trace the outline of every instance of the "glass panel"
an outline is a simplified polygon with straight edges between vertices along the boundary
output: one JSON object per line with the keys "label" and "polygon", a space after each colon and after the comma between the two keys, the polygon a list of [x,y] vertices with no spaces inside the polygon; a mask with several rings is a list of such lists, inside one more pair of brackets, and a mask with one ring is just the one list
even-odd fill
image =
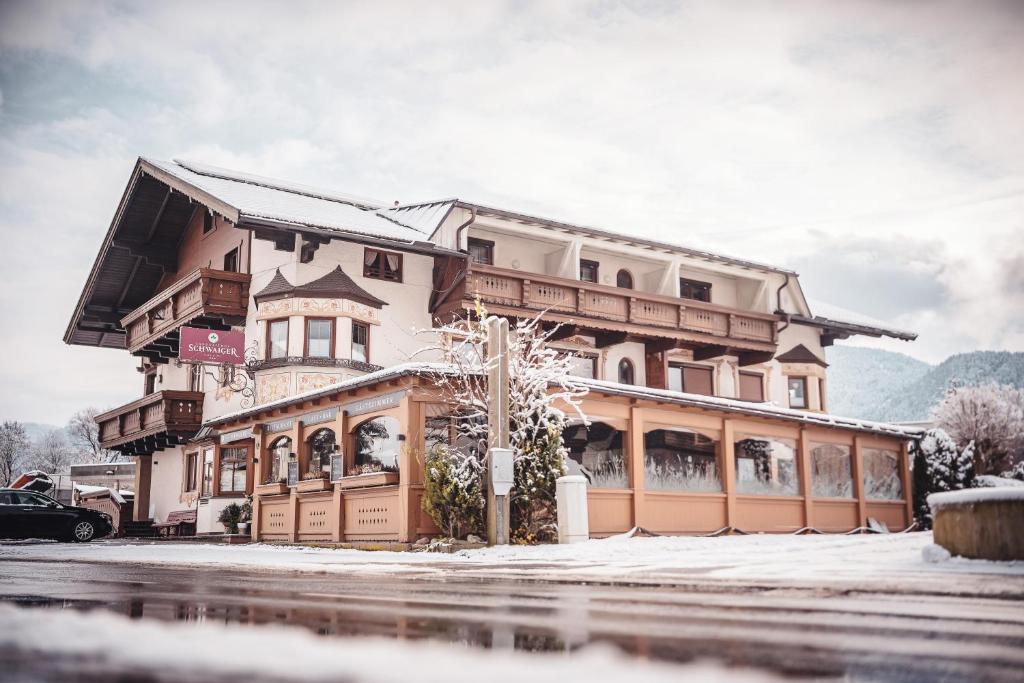
{"label": "glass panel", "polygon": [[399,452],[400,444],[398,439],[400,428],[400,423],[395,417],[385,416],[372,419],[359,425],[353,432],[355,449],[355,467],[363,472],[390,471],[398,471]]}
{"label": "glass panel", "polygon": [[309,357],[319,357],[326,358],[332,356],[330,346],[332,335],[333,321],[329,320],[320,320],[314,319],[307,321],[307,353]]}
{"label": "glass panel", "polygon": [[230,492],[244,492],[245,488],[246,462],[247,448],[222,448],[220,455],[220,479],[219,484],[221,493]]}
{"label": "glass panel", "polygon": [[355,361],[364,362],[368,362],[367,349],[368,327],[362,324],[353,323],[352,330],[352,340],[351,359]]}
{"label": "glass panel", "polygon": [[214,460],[214,448],[208,448],[203,450],[202,481],[202,495],[208,497],[212,495],[213,474]]}
{"label": "glass panel", "polygon": [[865,495],[866,499],[887,500],[902,500],[903,494],[899,463],[899,454],[894,451],[868,448],[864,450],[864,479]]}
{"label": "glass panel", "polygon": [[324,469],[330,467],[331,457],[336,450],[336,435],[331,429],[319,429],[310,439],[310,450],[309,467],[308,472],[317,476],[321,475]]}
{"label": "glass panel", "polygon": [[796,453],[796,441],[788,438],[737,434],[734,445],[736,465],[737,492],[741,494],[794,496],[800,493],[799,477]]}
{"label": "glass panel", "polygon": [[569,355],[570,363],[569,374],[574,376],[593,379],[595,375],[596,358],[592,356],[574,354],[570,353]]}
{"label": "glass panel", "polygon": [[707,492],[720,492],[722,488],[720,469],[721,435],[717,430],[695,430],[682,427],[659,427],[652,425],[644,432],[644,480],[646,488],[653,490]]}
{"label": "glass panel", "polygon": [[265,483],[276,483],[285,481],[287,473],[287,466],[292,450],[292,443],[290,437],[280,437],[272,443],[269,451],[270,457],[270,470],[267,479]]}
{"label": "glass panel", "polygon": [[287,356],[288,326],[288,321],[275,321],[270,323],[269,358],[282,358]]}
{"label": "glass panel", "polygon": [[590,485],[595,488],[629,488],[629,482],[624,447],[627,433],[592,417],[589,427],[579,422],[567,426],[562,434],[563,443],[568,451],[568,459],[567,463],[569,474],[580,474],[586,477]]}
{"label": "glass panel", "polygon": [[845,498],[854,498],[851,464],[851,449],[849,445],[835,444],[819,444],[811,443],[812,491],[814,497]]}
{"label": "glass panel", "polygon": [[635,383],[633,363],[627,359],[622,359],[618,365],[618,383],[631,385]]}
{"label": "glass panel", "polygon": [[788,379],[789,405],[793,408],[806,408],[806,382],[804,377],[792,377]]}
{"label": "glass panel", "polygon": [[679,366],[670,365],[668,368],[668,389],[683,392],[683,379],[682,368]]}

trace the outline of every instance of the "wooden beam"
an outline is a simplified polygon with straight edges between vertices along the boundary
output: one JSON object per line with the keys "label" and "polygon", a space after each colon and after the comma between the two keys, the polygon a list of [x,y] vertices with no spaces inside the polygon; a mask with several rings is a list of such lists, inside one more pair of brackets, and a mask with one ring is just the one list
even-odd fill
{"label": "wooden beam", "polygon": [[548,337],[548,341],[560,341],[576,335],[577,333],[577,327],[573,325],[562,324],[553,330]]}
{"label": "wooden beam", "polygon": [[758,352],[751,351],[747,352],[741,352],[738,354],[739,364],[740,367],[762,363],[770,361],[774,356],[774,352]]}
{"label": "wooden beam", "polygon": [[627,333],[625,332],[600,332],[595,335],[595,344],[596,348],[604,348],[622,343],[626,341]]}
{"label": "wooden beam", "polygon": [[668,338],[652,338],[644,341],[645,353],[649,354],[654,353],[658,353],[676,348],[678,344],[677,340]]}
{"label": "wooden beam", "polygon": [[709,345],[696,348],[693,351],[693,361],[702,361],[711,359],[726,355],[728,351],[727,347],[718,345]]}

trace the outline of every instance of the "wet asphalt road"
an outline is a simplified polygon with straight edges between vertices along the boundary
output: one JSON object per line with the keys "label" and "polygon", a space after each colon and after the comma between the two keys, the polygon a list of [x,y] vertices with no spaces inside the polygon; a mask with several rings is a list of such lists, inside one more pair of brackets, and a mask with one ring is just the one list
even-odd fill
{"label": "wet asphalt road", "polygon": [[[675,662],[712,658],[796,677],[841,677],[854,681],[1024,681],[1024,605],[1019,596],[989,598],[920,592],[908,594],[806,587],[775,587],[688,583],[685,587],[584,584],[472,576],[464,572],[373,575],[360,572],[348,575],[226,569],[5,560],[0,551],[0,600],[38,608],[110,610],[134,618],[197,622],[294,625],[328,637],[373,636],[448,641],[488,648],[533,651],[567,651],[595,641],[610,643],[633,655]],[[0,679],[21,671],[18,653],[0,652]],[[73,679],[56,669],[39,680],[95,680],[87,677]],[[157,676],[130,680],[162,680]]]}

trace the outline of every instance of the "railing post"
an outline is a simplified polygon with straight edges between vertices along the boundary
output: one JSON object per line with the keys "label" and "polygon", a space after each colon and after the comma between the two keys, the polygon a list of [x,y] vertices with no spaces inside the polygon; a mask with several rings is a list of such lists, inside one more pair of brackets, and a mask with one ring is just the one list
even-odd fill
{"label": "railing post", "polygon": [[531,294],[530,289],[531,285],[531,281],[528,279],[524,279],[522,282],[522,304],[524,307],[528,307],[530,302]]}
{"label": "railing post", "polygon": [[585,290],[582,288],[577,288],[577,293],[576,304],[575,308],[576,312],[581,314],[584,313]]}
{"label": "railing post", "polygon": [[733,337],[733,331],[736,319],[736,316],[732,314],[727,315],[726,336],[729,337]]}
{"label": "railing post", "polygon": [[677,327],[680,329],[686,329],[686,307],[683,305],[678,305],[678,318]]}
{"label": "railing post", "polygon": [[636,297],[628,297],[627,304],[627,320],[630,322],[635,322],[635,313]]}

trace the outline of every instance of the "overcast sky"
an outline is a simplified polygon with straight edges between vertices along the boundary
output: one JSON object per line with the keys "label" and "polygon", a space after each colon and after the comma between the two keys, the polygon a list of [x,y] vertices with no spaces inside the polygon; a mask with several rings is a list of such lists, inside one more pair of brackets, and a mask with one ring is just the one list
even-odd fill
{"label": "overcast sky", "polygon": [[63,345],[63,332],[137,156],[190,159],[387,200],[410,201],[452,196],[629,233],[657,237],[795,268],[807,294],[920,332],[919,342],[882,344],[935,363],[951,353],[979,349],[1024,350],[1024,2],[701,2],[512,2],[222,3],[218,2],[24,3],[0,1],[0,232],[6,257],[0,273],[0,301],[6,326],[0,340],[0,417],[60,423],[81,406],[111,407],[135,398],[143,387],[127,352]]}

